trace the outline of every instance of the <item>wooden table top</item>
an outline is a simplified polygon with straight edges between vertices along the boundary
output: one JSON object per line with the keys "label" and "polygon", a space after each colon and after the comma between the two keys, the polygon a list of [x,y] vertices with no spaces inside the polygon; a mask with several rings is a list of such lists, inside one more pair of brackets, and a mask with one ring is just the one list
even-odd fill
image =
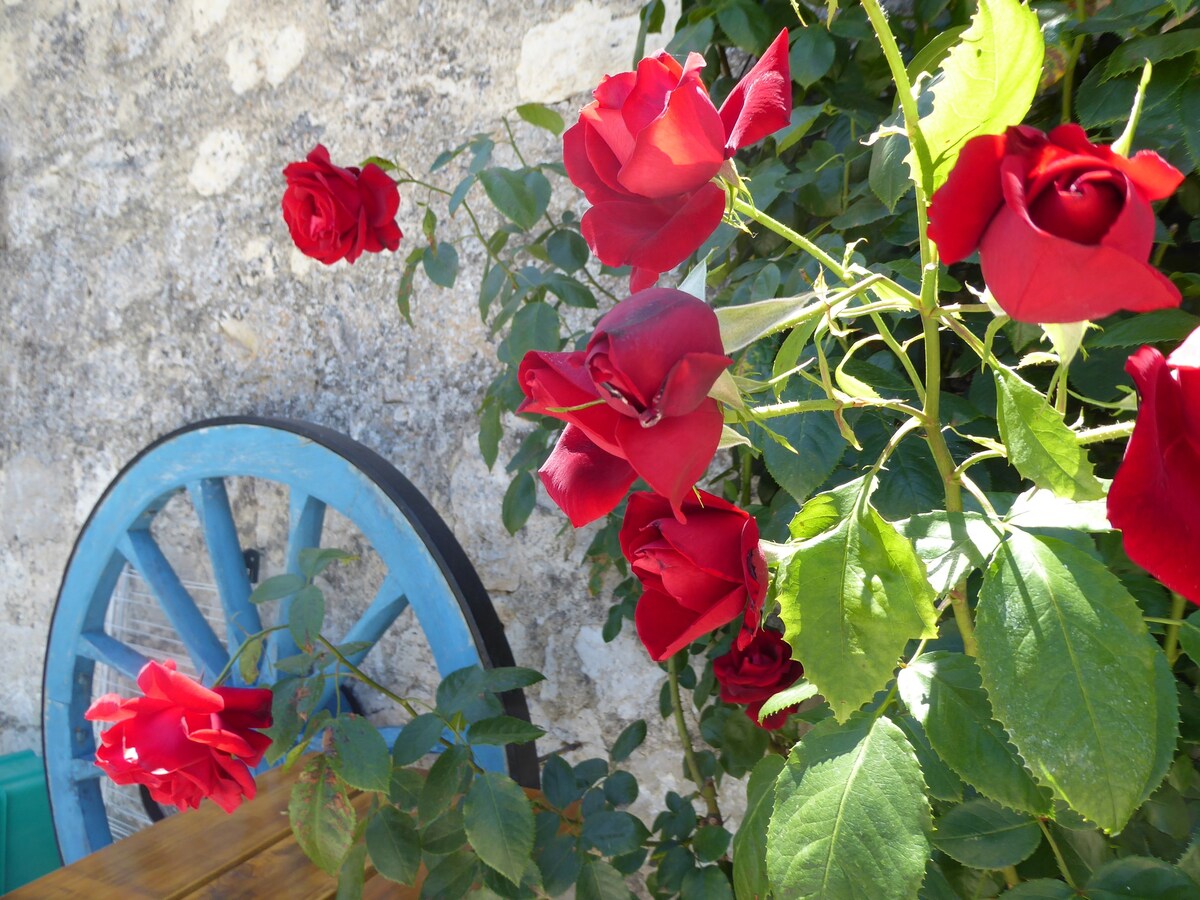
{"label": "wooden table top", "polygon": [[[229,815],[211,802],[202,803],[199,809],[166,818],[156,824],[7,894],[5,900],[54,900],[58,898],[174,900],[178,898],[287,898],[291,900],[322,900],[336,896],[336,880],[312,864],[292,836],[287,813],[290,791],[300,766],[287,773],[272,769],[257,778],[258,796]],[[363,898],[416,898],[419,891],[390,882],[368,866]],[[364,793],[355,799],[355,807],[362,810],[370,798]]]}

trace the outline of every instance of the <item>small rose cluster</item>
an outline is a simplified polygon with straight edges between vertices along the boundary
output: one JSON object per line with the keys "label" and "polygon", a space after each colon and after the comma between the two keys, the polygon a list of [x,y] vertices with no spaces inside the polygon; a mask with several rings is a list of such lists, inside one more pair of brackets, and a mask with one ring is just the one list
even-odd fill
{"label": "small rose cluster", "polygon": [[[695,251],[722,220],[726,193],[713,179],[736,150],[777,130],[790,120],[791,91],[784,31],[717,111],[698,76],[704,60],[693,53],[682,66],[663,52],[642,61],[637,70],[605,79],[564,139],[564,159],[569,176],[593,204],[582,220],[583,234],[601,262],[632,266],[631,295],[601,318],[583,351],[529,352],[521,363],[518,380],[526,398],[518,411],[552,416],[567,424],[539,474],[548,494],[577,528],[614,510],[639,477],[650,489],[630,496],[619,535],[622,551],[644,589],[634,614],[637,633],[652,658],[662,662],[699,638],[741,618],[742,626],[718,675],[728,702],[749,703],[755,720],[762,701],[800,676],[777,632],[759,630],[769,580],[755,519],[737,506],[695,487],[718,449],[724,415],[710,391],[732,360],[724,353],[716,314],[705,302],[678,290],[652,287],[659,275]],[[785,712],[763,727],[780,727]]]}

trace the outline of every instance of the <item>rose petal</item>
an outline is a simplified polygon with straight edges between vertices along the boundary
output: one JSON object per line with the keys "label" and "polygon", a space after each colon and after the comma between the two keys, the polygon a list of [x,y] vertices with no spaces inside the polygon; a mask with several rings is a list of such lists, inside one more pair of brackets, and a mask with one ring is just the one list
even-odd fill
{"label": "rose petal", "polygon": [[1000,178],[1000,166],[1006,150],[1006,137],[1002,135],[981,135],[967,141],[946,181],[933,195],[928,212],[928,235],[937,245],[942,260],[948,264],[960,261],[971,255],[978,247],[985,231],[1003,202]]}
{"label": "rose petal", "polygon": [[724,148],[725,135],[721,119],[702,85],[697,83],[683,84],[671,93],[664,112],[636,133],[631,154],[624,160],[619,177],[620,184],[630,192],[653,199],[661,199],[700,189],[715,176],[725,159]]}
{"label": "rose petal", "polygon": [[580,527],[608,513],[618,504],[637,476],[628,462],[603,450],[591,441],[581,429],[569,424],[561,434],[551,454],[539,470],[539,475],[548,495],[568,517],[574,527]]}
{"label": "rose petal", "polygon": [[1079,125],[1071,123],[1057,127],[1048,134],[1051,142],[1077,153],[1090,155],[1115,167],[1127,176],[1146,200],[1151,202],[1166,198],[1175,191],[1182,182],[1184,175],[1154,151],[1142,150],[1129,159],[1115,153],[1107,146],[1092,145]]}
{"label": "rose petal", "polygon": [[665,660],[698,638],[735,619],[742,612],[742,591],[734,590],[699,616],[683,607],[673,598],[664,593],[646,591],[639,600],[635,610],[635,624],[638,635],[653,660],[660,661]]}
{"label": "rose petal", "polygon": [[730,157],[739,149],[749,145],[790,124],[792,97],[788,41],[788,31],[783,29],[751,70],[743,77],[726,98],[719,112],[727,137],[725,144],[725,156]]}

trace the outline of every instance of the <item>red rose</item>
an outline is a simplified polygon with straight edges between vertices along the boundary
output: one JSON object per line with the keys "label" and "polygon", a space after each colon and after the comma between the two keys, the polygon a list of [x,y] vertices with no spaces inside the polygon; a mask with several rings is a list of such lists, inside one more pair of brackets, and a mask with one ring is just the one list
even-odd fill
{"label": "red rose", "polygon": [[752,640],[742,648],[735,646],[726,654],[714,660],[713,671],[720,688],[720,697],[726,703],[747,704],[746,714],[756,723],[769,730],[781,728],[796,705],[772,714],[760,723],[759,713],[765,701],[775,694],[793,685],[803,675],[803,665],[791,659],[791,650],[777,631],[764,629],[755,634]]}
{"label": "red rose", "polygon": [[288,183],[282,201],[283,215],[295,244],[301,252],[326,264],[331,264],[343,258],[352,263],[364,252],[395,251],[403,235],[395,221],[399,203],[397,185],[375,164],[368,164],[361,171],[356,167],[343,168],[332,165],[327,149],[318,143],[304,162],[292,162],[282,171]]}
{"label": "red rose", "polygon": [[130,700],[111,693],[98,698],[84,714],[88,720],[116,723],[101,733],[95,761],[116,784],[145,784],[154,800],[184,809],[197,807],[204,796],[212,799],[228,813],[255,794],[255,782],[247,766],[257,765],[272,739],[254,730],[271,726],[271,690],[219,687],[212,690],[177,672],[173,661],[160,664],[152,660],[140,671],[137,682],[144,695]]}
{"label": "red rose", "polygon": [[584,352],[528,352],[519,367],[519,381],[527,398],[517,412],[548,414],[569,424],[539,474],[550,496],[577,528],[614,509],[636,477],[641,476],[654,490],[666,497],[682,522],[681,503],[710,463],[720,440],[722,417],[718,402],[706,395],[731,359],[724,355],[716,315],[704,302],[682,291],[650,288],[622,301],[601,319]]}
{"label": "red rose", "polygon": [[710,493],[690,494],[682,504],[687,516],[686,525],[677,521],[666,498],[642,491],[631,495],[619,535],[622,551],[645,590],[634,611],[637,633],[653,659],[663,661],[698,638],[743,615],[745,625],[736,642],[745,649],[758,625],[767,588],[767,568],[759,546],[759,533],[756,521],[741,509]]}
{"label": "red rose", "polygon": [[717,111],[698,75],[705,62],[700,54],[690,53],[683,67],[663,51],[642,60],[635,71],[606,77],[592,94],[596,99],[582,110],[578,123],[564,134],[564,163],[571,181],[582,190],[592,206],[583,216],[580,229],[599,260],[611,266],[632,265],[631,291],[654,285],[660,273],[674,267],[695,251],[720,223],[725,209],[725,192],[711,181],[723,164],[739,150],[790,123],[791,95],[787,33],[785,29]]}
{"label": "red rose", "polygon": [[1015,320],[1040,323],[1074,322],[1104,317],[1120,309],[1143,311],[1179,305],[1181,292],[1148,262],[1155,227],[1150,202],[1168,197],[1182,181],[1182,174],[1152,151],[1141,151],[1129,160],[1089,141],[1078,124],[1057,127],[1048,135],[1030,127],[1010,127],[1004,135],[975,136],[965,144],[946,183],[935,192],[930,205],[928,234],[948,264],[962,260],[978,247],[985,281],[999,305]]}
{"label": "red rose", "polygon": [[1200,457],[1200,333],[1198,329],[1166,359],[1154,348],[1143,347],[1129,358],[1126,367],[1138,387],[1141,401],[1133,434],[1108,495],[1107,507],[1110,524],[1121,530],[1127,555],[1171,589],[1200,604]]}

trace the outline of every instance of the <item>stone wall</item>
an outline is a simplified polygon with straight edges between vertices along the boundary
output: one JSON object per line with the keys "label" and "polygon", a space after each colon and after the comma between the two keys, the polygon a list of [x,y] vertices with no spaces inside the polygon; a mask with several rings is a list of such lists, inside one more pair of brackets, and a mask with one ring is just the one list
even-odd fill
{"label": "stone wall", "polygon": [[[198,418],[234,414],[299,417],[344,431],[387,456],[432,500],[474,561],[500,612],[519,663],[542,669],[549,681],[531,691],[533,719],[551,730],[540,750],[578,740],[581,755],[602,754],[625,723],[640,716],[651,722],[651,742],[634,761],[650,799],[677,785],[678,753],[656,711],[661,674],[628,631],[609,646],[599,636],[607,600],[589,597],[579,560],[592,532],[573,533],[543,496],[525,531],[508,537],[498,515],[507,477],[485,469],[478,452],[475,409],[497,363],[476,307],[480,257],[459,221],[442,225],[459,243],[465,269],[450,292],[418,280],[413,328],[402,324],[392,301],[403,257],[384,254],[326,268],[293,251],[280,215],[281,168],[322,141],[343,165],[380,153],[422,174],[438,152],[476,131],[497,129],[500,115],[525,99],[556,101],[569,119],[602,73],[629,67],[639,0],[573,4],[568,0],[175,0],[1,0],[0,22],[0,373],[0,753],[40,746],[40,681],[46,636],[62,569],[87,513],[120,467],[153,438]],[[406,247],[421,239],[419,216],[405,191],[399,216]],[[536,149],[545,138],[522,125],[519,136]]]}

